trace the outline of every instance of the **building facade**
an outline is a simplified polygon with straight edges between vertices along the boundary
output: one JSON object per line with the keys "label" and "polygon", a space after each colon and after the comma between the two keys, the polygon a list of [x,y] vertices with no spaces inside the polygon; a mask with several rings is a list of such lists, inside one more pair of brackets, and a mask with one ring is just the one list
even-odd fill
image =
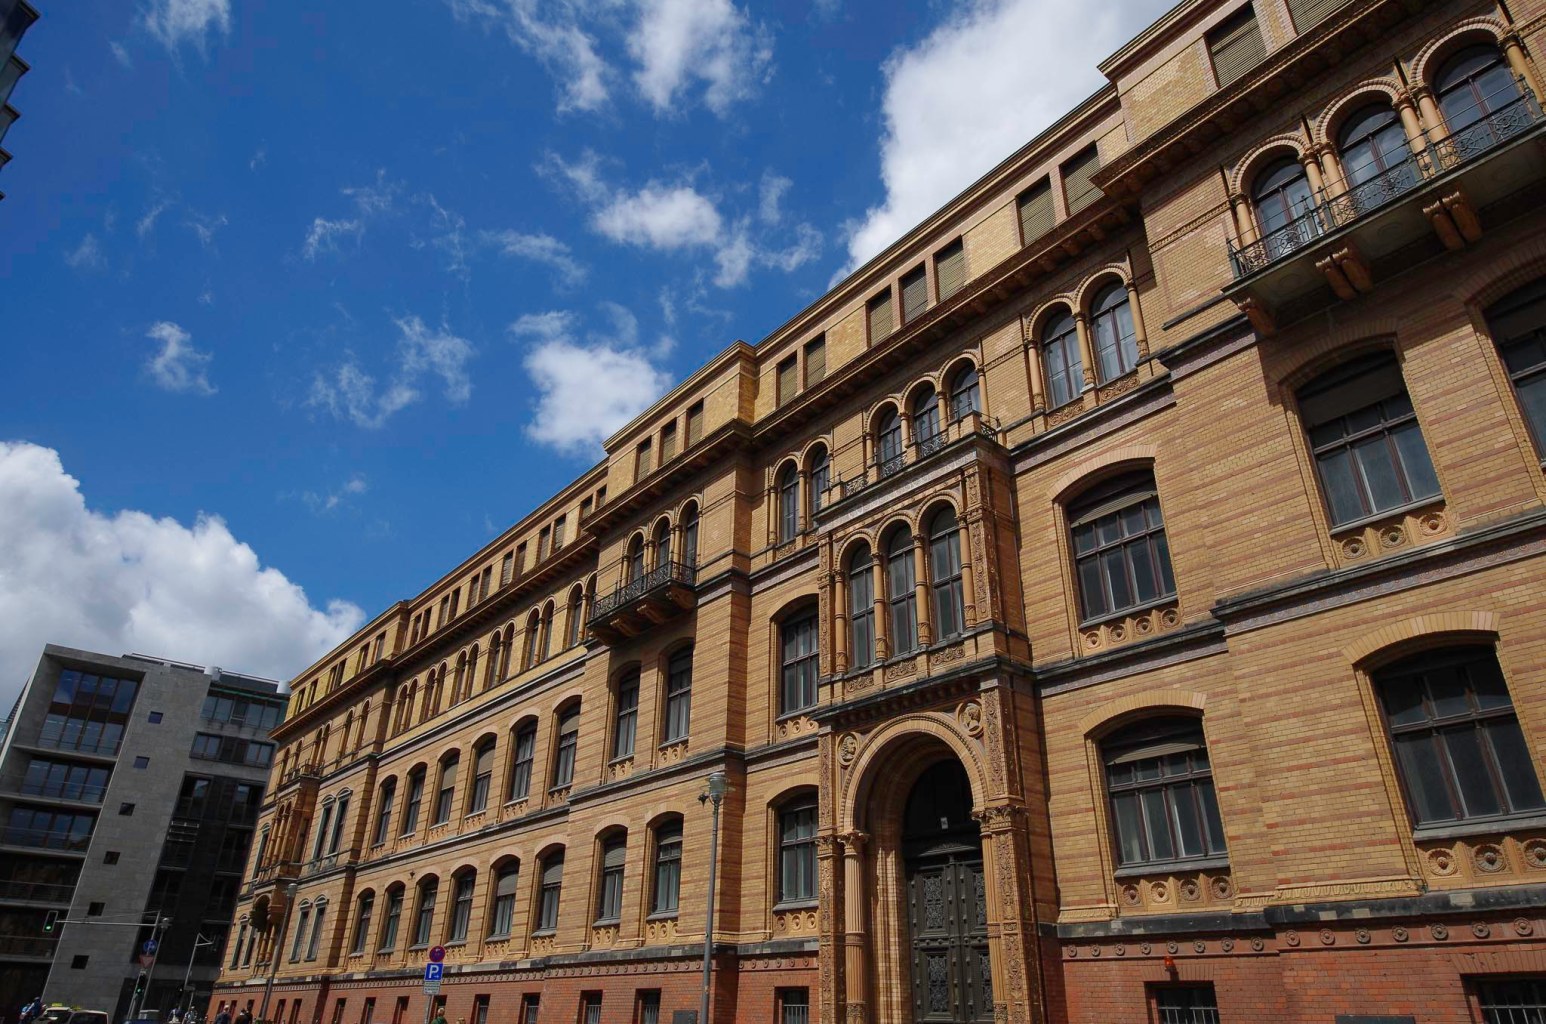
{"label": "building facade", "polygon": [[[166,1014],[178,1003],[203,1005],[214,984],[275,749],[267,734],[283,717],[286,701],[273,681],[136,655],[113,657],[48,644],[12,713],[0,757],[0,1003],[9,1015],[34,996],[124,1016],[139,987],[144,1008]],[[153,962],[142,961],[146,941],[160,940]]]}
{"label": "building facade", "polygon": [[[38,11],[26,0],[0,0],[0,143],[20,114],[10,103],[10,96],[21,76],[30,70],[30,66],[14,53],[21,38],[39,16]],[[12,155],[0,145],[0,168],[10,161]]]}
{"label": "building facade", "polygon": [[419,595],[395,605],[298,678],[218,994],[286,1024],[404,1024],[427,1011],[420,980],[428,949],[444,945],[449,1019],[652,1023],[698,1006],[712,815],[699,798],[710,771],[728,773],[712,941],[714,1021],[901,1022],[1322,1021],[1369,1014],[1427,1021],[1521,1021],[1546,999],[1546,612],[1542,605],[1546,542],[1546,126],[1538,102],[1546,4],[1401,0],[1186,0],[1101,65],[1110,84],[757,346],[735,343],[609,440],[603,461]]}

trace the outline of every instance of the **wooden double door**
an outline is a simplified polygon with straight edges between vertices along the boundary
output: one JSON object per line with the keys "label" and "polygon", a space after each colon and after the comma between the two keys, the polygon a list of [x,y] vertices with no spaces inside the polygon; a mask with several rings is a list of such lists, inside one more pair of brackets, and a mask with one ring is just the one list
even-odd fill
{"label": "wooden double door", "polygon": [[980,845],[963,843],[950,849],[937,849],[907,859],[907,893],[911,948],[912,998],[915,1024],[986,1024],[994,1019],[988,938],[986,887]]}

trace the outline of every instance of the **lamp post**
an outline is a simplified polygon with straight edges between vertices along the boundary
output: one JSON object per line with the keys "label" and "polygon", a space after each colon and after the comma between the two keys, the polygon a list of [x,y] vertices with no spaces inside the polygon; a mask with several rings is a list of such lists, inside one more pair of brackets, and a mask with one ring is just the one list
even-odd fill
{"label": "lamp post", "polygon": [[213,945],[213,941],[205,938],[201,933],[197,933],[182,987],[186,1004],[184,1008],[184,1012],[191,1008],[192,996],[190,988],[191,973],[195,963],[198,951],[201,947]]}
{"label": "lamp post", "polygon": [[716,897],[717,851],[719,832],[720,808],[728,789],[728,780],[724,771],[715,771],[708,777],[705,790],[699,797],[701,803],[710,803],[712,807],[712,817],[707,905],[705,923],[702,981],[701,1006],[698,1024],[709,1024],[712,959],[712,942]]}
{"label": "lamp post", "polygon": [[269,972],[265,985],[263,997],[257,1020],[261,1022],[267,1020],[267,1013],[276,976],[284,937],[298,888],[297,883],[291,882],[285,887],[286,903],[280,927],[271,946]]}

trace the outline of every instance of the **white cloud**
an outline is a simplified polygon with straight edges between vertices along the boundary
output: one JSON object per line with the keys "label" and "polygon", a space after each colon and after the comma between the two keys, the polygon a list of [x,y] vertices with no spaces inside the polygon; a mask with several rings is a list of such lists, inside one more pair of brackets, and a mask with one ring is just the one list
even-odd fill
{"label": "white cloud", "polygon": [[752,25],[747,15],[728,0],[640,0],[638,21],[629,38],[629,51],[639,65],[633,78],[643,97],[661,114],[675,109],[677,97],[696,79],[705,83],[704,102],[717,113],[724,114],[733,102],[750,96],[768,73],[772,55],[769,33]]}
{"label": "white cloud", "polygon": [[116,60],[125,68],[133,68],[132,59],[127,49],[121,42],[115,41],[110,41],[109,46],[110,50]]}
{"label": "white cloud", "polygon": [[156,200],[136,224],[136,232],[139,238],[143,241],[153,230],[156,222],[162,213],[172,205],[169,200]]}
{"label": "white cloud", "polygon": [[363,233],[364,223],[359,219],[329,220],[317,216],[313,221],[307,232],[302,249],[303,257],[309,261],[315,261],[320,254],[337,252],[340,240],[352,237],[357,245]]}
{"label": "white cloud", "polygon": [[544,4],[537,0],[446,0],[456,18],[474,20],[503,29],[511,41],[538,60],[560,85],[559,112],[598,110],[608,102],[611,71],[598,53],[598,40],[579,22],[581,3]]}
{"label": "white cloud", "polygon": [[391,378],[378,388],[376,378],[362,368],[352,354],[340,366],[315,374],[306,403],[367,429],[379,429],[398,412],[422,398],[422,383],[426,377],[440,377],[444,399],[453,404],[464,404],[470,397],[472,386],[465,366],[475,352],[470,342],[451,333],[446,326],[432,331],[417,315],[394,320],[400,334]]}
{"label": "white cloud", "polygon": [[177,324],[167,321],[161,321],[152,325],[145,333],[147,338],[160,342],[161,348],[147,360],[146,368],[158,386],[167,391],[214,395],[217,389],[208,380],[207,368],[213,357],[191,345],[191,335]]}
{"label": "white cloud", "polygon": [[205,249],[212,247],[215,232],[220,228],[228,224],[228,218],[222,214],[207,217],[196,212],[190,210],[184,223],[199,239]]}
{"label": "white cloud", "polygon": [[136,651],[285,679],[348,637],[366,618],[358,606],[338,600],[314,608],[303,590],[275,568],[263,566],[252,548],[235,538],[220,517],[201,514],[192,526],[130,510],[107,513],[88,509],[77,480],[65,473],[57,451],[23,442],[0,442],[0,539],[0,669],[0,686],[19,684],[35,664],[44,643],[52,642],[115,654]]}
{"label": "white cloud", "polygon": [[148,31],[170,51],[176,52],[183,43],[190,42],[202,52],[211,31],[224,35],[229,33],[231,21],[230,0],[152,0],[143,12],[143,22]]}
{"label": "white cloud", "polygon": [[66,253],[64,257],[66,264],[77,270],[88,269],[92,270],[102,268],[105,264],[105,260],[101,250],[100,244],[94,234],[87,233],[76,248]]}
{"label": "white cloud", "polygon": [[770,170],[765,170],[759,186],[759,217],[766,224],[775,225],[782,219],[781,200],[792,184],[791,180],[777,174]]}
{"label": "white cloud", "polygon": [[651,183],[636,193],[620,193],[592,216],[593,226],[603,235],[616,242],[664,250],[695,246],[713,246],[721,240],[722,220],[713,202],[687,186],[667,187]]}
{"label": "white cloud", "polygon": [[347,503],[349,499],[366,493],[369,488],[364,474],[354,473],[337,488],[326,493],[307,491],[301,495],[301,500],[315,513],[320,515],[335,511]]}
{"label": "white cloud", "polygon": [[372,216],[389,212],[404,189],[403,182],[388,179],[384,169],[378,169],[374,182],[368,185],[347,187],[341,189],[342,194],[353,199],[362,216]]}
{"label": "white cloud", "polygon": [[[606,309],[613,324],[610,332],[577,337],[578,318],[567,310],[525,315],[508,327],[512,336],[532,343],[522,361],[538,392],[534,414],[524,431],[533,441],[574,457],[594,457],[600,453],[602,442],[670,388],[672,378],[652,362],[651,354],[638,344],[636,319],[621,307],[609,304]],[[669,347],[669,339],[664,339],[658,349]]]}
{"label": "white cloud", "polygon": [[880,146],[885,199],[850,230],[847,272],[867,261],[1096,90],[1103,81],[1095,65],[1161,14],[1173,0],[1140,0],[1100,5],[1051,0],[974,0],[959,7],[946,21],[915,46],[894,52],[885,64],[884,131]]}
{"label": "white cloud", "polygon": [[255,172],[266,163],[267,157],[267,150],[266,146],[260,146],[255,152],[249,163],[249,169]]}
{"label": "white cloud", "polygon": [[585,279],[587,272],[586,268],[572,256],[570,248],[562,242],[544,233],[526,234],[510,229],[500,231],[485,231],[482,236],[485,243],[495,246],[503,255],[524,259],[551,267],[557,272],[561,283],[567,286],[577,285]]}

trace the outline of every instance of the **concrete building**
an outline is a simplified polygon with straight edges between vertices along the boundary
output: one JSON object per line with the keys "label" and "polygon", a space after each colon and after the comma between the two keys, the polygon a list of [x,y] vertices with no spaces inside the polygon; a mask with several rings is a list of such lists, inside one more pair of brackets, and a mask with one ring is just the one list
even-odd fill
{"label": "concrete building", "polygon": [[[10,103],[10,96],[21,76],[29,70],[29,65],[14,53],[22,37],[39,16],[38,11],[26,0],[0,0],[0,143],[20,114]],[[12,155],[0,145],[0,168],[10,161]],[[0,200],[5,197],[0,191]]]}
{"label": "concrete building", "polygon": [[[652,1024],[696,1008],[705,937],[711,938],[715,1022],[1126,1022],[1537,1021],[1546,994],[1546,244],[1546,121],[1537,102],[1546,16],[1543,0],[1185,0],[1101,65],[1110,83],[756,346],[735,342],[607,441],[605,460],[298,677],[260,827],[270,835],[248,872],[217,997],[237,998],[288,1024],[405,1024],[424,1013],[421,971],[429,947],[444,945],[449,1019]],[[712,771],[729,775],[712,935],[706,937],[711,813],[698,799]]]}
{"label": "concrete building", "polygon": [[[149,974],[144,1006],[166,1013],[182,997],[185,974],[201,1004],[212,986],[273,755],[268,733],[282,718],[286,701],[276,682],[137,655],[114,657],[48,645],[11,715],[0,758],[0,1005],[8,1016],[36,994],[123,1017],[142,971]],[[161,940],[152,973],[137,958],[153,933]],[[161,934],[143,922],[170,921]]]}

